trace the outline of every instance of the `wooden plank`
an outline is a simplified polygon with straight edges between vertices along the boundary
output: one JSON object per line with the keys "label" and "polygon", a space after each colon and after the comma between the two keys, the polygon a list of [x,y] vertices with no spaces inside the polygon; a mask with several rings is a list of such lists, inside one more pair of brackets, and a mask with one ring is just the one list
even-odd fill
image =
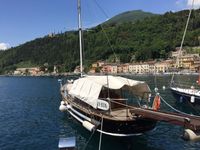
{"label": "wooden plank", "polygon": [[194,131],[200,131],[200,117],[195,117],[193,116],[180,114],[176,113],[164,112],[151,110],[147,109],[140,108],[136,108],[129,111],[132,112],[130,113],[137,115],[138,117],[152,119],[159,121],[169,122],[169,123],[178,125],[183,126],[190,129]]}

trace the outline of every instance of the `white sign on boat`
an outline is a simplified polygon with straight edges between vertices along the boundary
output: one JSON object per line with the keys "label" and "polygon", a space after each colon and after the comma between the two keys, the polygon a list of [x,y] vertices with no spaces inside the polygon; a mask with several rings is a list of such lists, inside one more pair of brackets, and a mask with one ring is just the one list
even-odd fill
{"label": "white sign on boat", "polygon": [[98,98],[97,103],[97,108],[104,110],[109,110],[109,103],[103,100],[99,100]]}

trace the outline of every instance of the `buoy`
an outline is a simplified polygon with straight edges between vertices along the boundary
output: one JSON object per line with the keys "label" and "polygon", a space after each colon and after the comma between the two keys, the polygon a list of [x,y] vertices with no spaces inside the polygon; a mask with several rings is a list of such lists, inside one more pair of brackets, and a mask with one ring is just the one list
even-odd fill
{"label": "buoy", "polygon": [[192,103],[196,102],[195,101],[195,97],[193,96],[191,96],[190,101]]}
{"label": "buoy", "polygon": [[165,86],[162,87],[164,91],[166,88]]}
{"label": "buoy", "polygon": [[186,129],[184,130],[183,139],[186,140],[195,141],[199,141],[200,140],[200,136],[195,134],[192,130],[188,129]]}
{"label": "buoy", "polygon": [[68,109],[66,105],[62,105],[62,103],[59,108],[60,111],[63,112],[67,110]]}
{"label": "buoy", "polygon": [[95,129],[95,125],[87,121],[83,121],[82,124],[87,130],[92,131]]}

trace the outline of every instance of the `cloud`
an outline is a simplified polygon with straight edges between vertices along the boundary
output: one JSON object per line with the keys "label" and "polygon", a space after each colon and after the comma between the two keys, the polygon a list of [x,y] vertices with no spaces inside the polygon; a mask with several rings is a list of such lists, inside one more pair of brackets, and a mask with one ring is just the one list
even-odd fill
{"label": "cloud", "polygon": [[[194,0],[194,6],[193,6],[195,9],[200,8],[200,0]],[[193,0],[188,0],[187,2],[187,6],[191,7],[193,2]]]}
{"label": "cloud", "polygon": [[187,3],[188,0],[176,0],[175,3],[177,7],[182,9],[186,9]]}
{"label": "cloud", "polygon": [[10,46],[8,43],[7,43],[0,43],[0,50],[6,50],[11,47]]}
{"label": "cloud", "polygon": [[182,4],[182,0],[176,0],[175,4],[178,5]]}
{"label": "cloud", "polygon": [[[193,1],[193,0],[176,0],[175,2],[176,6],[180,8],[185,9],[191,8]],[[200,0],[194,0],[194,5],[193,8],[196,9],[200,8]]]}

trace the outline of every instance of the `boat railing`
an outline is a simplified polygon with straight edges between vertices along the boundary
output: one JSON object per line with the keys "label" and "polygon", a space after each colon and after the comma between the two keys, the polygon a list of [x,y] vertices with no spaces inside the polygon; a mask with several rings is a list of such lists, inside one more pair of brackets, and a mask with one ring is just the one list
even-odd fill
{"label": "boat railing", "polygon": [[195,85],[190,85],[187,83],[188,84],[184,83],[175,83],[174,82],[173,87],[179,87],[187,89],[191,89],[192,86],[194,89],[198,89],[199,87]]}
{"label": "boat railing", "polygon": [[127,101],[129,99],[125,98],[110,98],[111,101]]}

